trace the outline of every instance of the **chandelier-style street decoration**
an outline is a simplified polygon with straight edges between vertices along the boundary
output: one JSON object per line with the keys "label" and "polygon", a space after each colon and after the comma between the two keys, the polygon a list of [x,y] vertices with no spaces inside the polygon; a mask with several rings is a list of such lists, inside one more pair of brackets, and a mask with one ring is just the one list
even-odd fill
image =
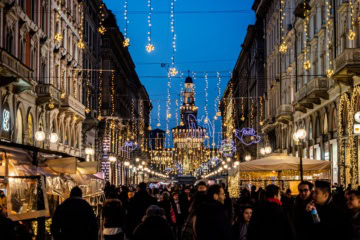
{"label": "chandelier-style street decoration", "polygon": [[311,68],[311,64],[309,60],[308,59],[308,48],[307,44],[308,40],[308,31],[309,27],[308,25],[310,21],[309,14],[310,16],[310,12],[307,8],[307,0],[304,0],[304,13],[305,17],[304,22],[304,31],[305,35],[304,40],[304,68],[305,70],[309,70]]}
{"label": "chandelier-style street decoration", "polygon": [[174,67],[172,68],[170,68],[170,75],[174,77],[175,76],[179,73],[178,72],[176,68]]}
{"label": "chandelier-style street decoration", "polygon": [[129,153],[137,149],[138,145],[138,144],[132,141],[125,141],[124,145],[122,146],[121,146],[120,150],[124,152],[128,152]]}
{"label": "chandelier-style street decoration", "polygon": [[101,2],[100,6],[99,7],[100,17],[100,21],[98,31],[101,35],[104,35],[106,31],[106,29],[103,24],[105,15],[103,10],[105,6],[104,3]]}
{"label": "chandelier-style street decoration", "polygon": [[280,33],[282,41],[281,46],[280,44],[279,49],[280,53],[284,54],[286,53],[288,49],[285,38],[285,32],[283,24],[283,20],[285,19],[286,14],[285,9],[286,5],[286,1],[285,0],[281,0],[280,5]]}
{"label": "chandelier-style street decoration", "polygon": [[249,146],[253,144],[257,144],[258,143],[261,141],[261,137],[255,133],[257,132],[252,128],[244,128],[240,130],[240,131],[236,129],[235,131],[235,135],[244,145]]}
{"label": "chandelier-style street decoration", "polygon": [[148,18],[148,28],[149,26],[148,35],[148,44],[146,46],[146,50],[149,54],[150,53],[155,49],[153,44],[152,43],[151,39],[152,25],[152,13],[153,9],[152,7],[151,0],[148,0],[149,13]]}

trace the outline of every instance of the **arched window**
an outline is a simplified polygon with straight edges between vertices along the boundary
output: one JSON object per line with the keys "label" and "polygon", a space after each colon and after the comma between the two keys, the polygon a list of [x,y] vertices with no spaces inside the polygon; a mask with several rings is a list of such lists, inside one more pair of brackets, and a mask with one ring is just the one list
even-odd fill
{"label": "arched window", "polygon": [[27,143],[31,145],[35,144],[34,143],[33,134],[33,118],[31,114],[29,112],[27,120]]}
{"label": "arched window", "polygon": [[17,132],[16,137],[16,143],[22,144],[23,142],[23,120],[21,111],[18,107],[16,115],[16,128]]}
{"label": "arched window", "polygon": [[63,143],[65,142],[64,135],[67,135],[65,134],[64,133],[64,127],[62,122],[60,125],[59,132],[59,134],[60,142]]}
{"label": "arched window", "polygon": [[13,44],[14,39],[12,30],[8,29],[6,35],[6,40],[5,47],[7,51],[11,54],[13,54],[13,50],[14,46],[13,48],[14,42]]}
{"label": "arched window", "polygon": [[324,122],[323,130],[324,134],[327,134],[328,132],[328,117],[327,113],[325,113],[324,118],[323,124]]}
{"label": "arched window", "polygon": [[64,134],[64,143],[65,145],[69,145],[70,141],[69,135],[70,133],[68,129],[68,127],[66,127],[66,130]]}
{"label": "arched window", "polygon": [[320,137],[321,133],[320,124],[320,119],[318,116],[316,119],[316,138]]}
{"label": "arched window", "polygon": [[313,138],[313,130],[312,121],[310,118],[309,129],[309,140],[312,140]]}
{"label": "arched window", "polygon": [[25,45],[25,41],[26,40],[22,39],[20,41],[20,47],[19,58],[23,64],[24,62],[25,64],[25,48],[26,50]]}
{"label": "arched window", "polygon": [[333,129],[334,133],[337,129],[337,112],[335,108],[333,111],[332,121]]}

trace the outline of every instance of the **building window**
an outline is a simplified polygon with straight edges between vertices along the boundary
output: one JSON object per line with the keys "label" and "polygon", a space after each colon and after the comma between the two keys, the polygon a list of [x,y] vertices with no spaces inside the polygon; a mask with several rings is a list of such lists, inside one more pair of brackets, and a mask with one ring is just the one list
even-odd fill
{"label": "building window", "polygon": [[16,137],[16,143],[22,144],[23,142],[23,122],[21,110],[18,107],[16,115],[16,128],[17,132]]}
{"label": "building window", "polygon": [[27,122],[28,123],[27,126],[27,131],[28,137],[27,135],[28,141],[26,142],[30,145],[33,145],[34,144],[33,135],[33,119],[31,114],[29,112]]}
{"label": "building window", "polygon": [[328,132],[328,117],[326,113],[325,112],[324,119],[323,124],[324,122],[323,130],[324,134],[327,134]]}
{"label": "building window", "polygon": [[25,63],[25,40],[21,39],[20,41],[20,45],[19,56],[21,62],[24,63]]}
{"label": "building window", "polygon": [[9,53],[13,55],[13,44],[14,46],[13,42],[14,40],[13,33],[9,28],[7,31],[6,37],[6,41],[5,45],[6,49]]}
{"label": "building window", "polygon": [[43,83],[46,83],[47,82],[47,78],[46,80],[47,77],[46,74],[47,76],[46,71],[46,65],[47,64],[43,63],[41,65],[41,77],[40,81]]}
{"label": "building window", "polygon": [[46,18],[46,9],[44,5],[42,7],[41,23],[41,25],[43,32],[45,32],[45,28],[46,20],[45,22]]}
{"label": "building window", "polygon": [[313,130],[312,125],[312,121],[310,118],[309,129],[309,140],[312,140],[313,138],[313,131],[312,128]]}
{"label": "building window", "polygon": [[25,12],[25,2],[27,1],[23,0],[19,0],[19,4],[22,10]]}

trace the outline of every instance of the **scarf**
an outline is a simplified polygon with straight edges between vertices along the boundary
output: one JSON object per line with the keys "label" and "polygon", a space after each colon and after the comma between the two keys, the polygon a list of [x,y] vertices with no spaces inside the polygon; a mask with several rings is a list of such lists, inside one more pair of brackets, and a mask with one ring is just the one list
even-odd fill
{"label": "scarf", "polygon": [[276,203],[278,205],[282,206],[282,202],[279,200],[275,198],[267,198],[266,200],[269,202]]}

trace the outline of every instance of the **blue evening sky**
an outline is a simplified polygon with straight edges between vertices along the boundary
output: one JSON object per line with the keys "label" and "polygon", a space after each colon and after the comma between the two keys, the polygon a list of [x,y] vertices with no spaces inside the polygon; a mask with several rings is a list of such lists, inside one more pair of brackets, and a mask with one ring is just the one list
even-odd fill
{"label": "blue evening sky", "polygon": [[[175,30],[177,37],[176,46],[175,65],[178,70],[184,72],[184,77],[188,76],[188,71],[196,72],[196,104],[199,108],[199,119],[205,114],[204,108],[206,103],[205,92],[206,85],[204,75],[208,72],[208,108],[209,118],[213,119],[215,112],[214,102],[218,95],[216,71],[220,71],[221,81],[221,96],[226,87],[235,64],[241,50],[241,45],[244,39],[248,25],[254,23],[255,15],[251,8],[254,0],[177,0],[175,6]],[[155,47],[155,51],[149,54],[145,49],[147,42],[148,22],[147,24],[148,12],[147,0],[128,0],[128,16],[129,20],[128,35],[131,44],[129,50],[136,66],[136,70],[152,101],[153,107],[151,116],[153,129],[157,128],[158,102],[161,106],[161,128],[166,130],[166,114],[167,88],[168,81],[167,76],[167,66],[162,67],[160,63],[171,63],[172,45],[172,35],[170,31],[170,0],[152,0],[153,13],[152,18],[152,42]],[[172,78],[171,83],[171,118],[169,122],[169,129],[176,127],[176,99],[179,99],[181,78]],[[116,16],[118,24],[123,33],[124,27],[124,0],[103,0]],[[216,120],[216,131],[220,131],[221,119]]]}

